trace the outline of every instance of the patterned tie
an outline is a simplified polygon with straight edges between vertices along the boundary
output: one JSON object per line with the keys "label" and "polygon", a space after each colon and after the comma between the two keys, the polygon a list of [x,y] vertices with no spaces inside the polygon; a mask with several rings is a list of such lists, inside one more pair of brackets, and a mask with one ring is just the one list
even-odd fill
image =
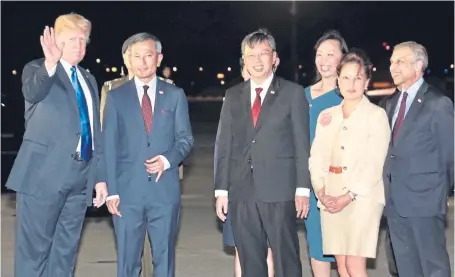
{"label": "patterned tie", "polygon": [[263,89],[261,88],[257,88],[255,89],[256,93],[256,97],[254,103],[253,102],[252,113],[253,124],[256,128],[257,119],[258,120],[261,108],[261,98],[260,93],[261,93]]}
{"label": "patterned tie", "polygon": [[146,85],[142,87],[144,88],[144,93],[142,99],[142,113],[144,121],[145,126],[147,131],[147,134],[150,134],[153,119],[153,115],[152,106],[150,98],[147,93],[148,88],[150,87]]}
{"label": "patterned tie", "polygon": [[76,67],[72,65],[71,69],[72,73],[71,78],[72,84],[76,94],[79,110],[81,129],[81,147],[80,152],[81,158],[85,161],[89,161],[92,156],[92,138],[90,122],[89,117],[88,108],[85,96],[82,88],[78,79]]}
{"label": "patterned tie", "polygon": [[403,94],[398,115],[395,122],[392,134],[393,143],[395,143],[396,139],[401,128],[402,127],[405,115],[406,106],[407,92],[403,92]]}

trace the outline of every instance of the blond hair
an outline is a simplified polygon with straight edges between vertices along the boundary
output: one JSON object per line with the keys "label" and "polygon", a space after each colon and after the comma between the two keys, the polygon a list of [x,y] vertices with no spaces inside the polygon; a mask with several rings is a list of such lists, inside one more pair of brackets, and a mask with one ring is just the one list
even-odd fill
{"label": "blond hair", "polygon": [[73,30],[78,29],[82,31],[86,34],[87,42],[90,35],[91,29],[91,22],[87,19],[80,15],[75,13],[72,13],[68,14],[60,15],[56,20],[54,26],[56,36],[57,35],[58,35],[66,30]]}

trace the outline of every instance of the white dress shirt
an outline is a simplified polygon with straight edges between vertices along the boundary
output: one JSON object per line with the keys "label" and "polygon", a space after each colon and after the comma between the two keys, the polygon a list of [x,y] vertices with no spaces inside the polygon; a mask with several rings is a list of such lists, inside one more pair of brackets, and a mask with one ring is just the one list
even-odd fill
{"label": "white dress shirt", "polygon": [[[405,117],[411,106],[416,96],[418,91],[422,85],[425,79],[421,78],[418,80],[406,90],[407,94],[406,103],[406,107],[404,117]],[[401,103],[403,96],[403,92],[399,87],[400,93],[401,91],[392,119],[392,130],[395,126],[395,123],[400,109]]]}
{"label": "white dress shirt", "polygon": [[[253,105],[257,95],[256,92],[256,88],[262,88],[262,90],[260,94],[261,100],[261,105],[262,105],[271,84],[273,80],[274,74],[272,74],[260,85],[255,83],[253,79],[250,79],[250,83],[251,89],[250,88],[251,100],[251,108]],[[296,191],[296,196],[305,196],[309,197],[310,193],[310,189],[306,188],[297,188]],[[228,191],[224,190],[215,190],[215,197],[222,196],[228,196]]]}
{"label": "white dress shirt", "polygon": [[[147,91],[147,93],[150,99],[152,107],[152,111],[154,114],[154,110],[156,95],[157,81],[156,74],[155,77],[149,82],[147,84],[143,82],[136,77],[134,77],[134,80],[138,97],[140,104],[142,108],[142,99],[144,95],[144,86],[146,85],[149,87]],[[170,164],[166,157],[162,156],[164,155],[159,155],[159,156],[163,162],[164,166],[164,171],[165,171],[170,168]],[[111,195],[106,198],[107,201],[110,200],[114,199],[119,198],[119,195]]]}
{"label": "white dress shirt", "polygon": [[[78,79],[84,94],[86,101],[88,109],[89,118],[91,130],[92,144],[92,150],[94,150],[94,143],[93,120],[93,101],[92,96],[90,92],[90,90],[78,67],[76,65],[76,70]],[[71,83],[72,83],[72,70],[71,72],[72,65],[65,61],[66,60],[61,59],[60,62],[63,67],[69,78]],[[57,64],[55,67],[48,71],[49,78],[50,77],[52,77],[56,72]],[[79,140],[78,144],[76,148],[76,152],[80,152],[81,146],[81,138],[79,138]]]}

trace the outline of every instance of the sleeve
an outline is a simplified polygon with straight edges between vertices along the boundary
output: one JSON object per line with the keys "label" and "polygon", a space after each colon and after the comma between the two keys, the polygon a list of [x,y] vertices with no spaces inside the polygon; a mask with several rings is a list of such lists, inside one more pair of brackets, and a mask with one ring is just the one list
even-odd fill
{"label": "sleeve", "polygon": [[454,183],[454,112],[453,105],[450,99],[444,96],[439,99],[435,106],[432,121],[432,131],[436,140],[436,144],[440,163],[440,168],[443,169],[445,182],[448,190],[453,189]]}
{"label": "sleeve", "polygon": [[323,131],[323,126],[319,124],[320,118],[323,113],[320,113],[317,121],[318,123],[316,126],[315,136],[313,140],[310,153],[309,164],[309,168],[311,179],[311,183],[316,196],[317,192],[325,186],[324,182],[328,171],[328,163],[326,160],[326,147],[324,141],[325,135]]}
{"label": "sleeve", "polygon": [[177,102],[175,114],[175,141],[173,147],[167,152],[162,154],[167,160],[170,164],[170,168],[178,167],[180,163],[184,160],[191,150],[194,142],[189,116],[188,108],[188,104],[186,96],[182,89],[178,89],[177,94]]}
{"label": "sleeve", "polygon": [[303,87],[299,86],[299,89],[296,94],[292,104],[291,113],[292,134],[293,136],[295,150],[297,177],[296,189],[299,188],[303,188],[310,189],[311,187],[309,167],[310,145],[309,130],[309,113],[308,109],[309,105],[305,95]]}
{"label": "sleeve", "polygon": [[214,184],[216,196],[219,195],[226,195],[229,188],[229,173],[230,161],[232,138],[232,122],[231,107],[230,109],[232,98],[231,93],[227,90],[223,104],[221,112],[216,143],[215,148],[216,148],[215,153]]}
{"label": "sleeve", "polygon": [[114,195],[118,195],[118,190],[116,180],[116,168],[118,137],[118,120],[117,111],[115,105],[115,101],[110,93],[107,98],[106,105],[104,112],[102,136],[103,144],[103,154],[102,156],[105,169],[105,178],[107,183],[109,196]]}
{"label": "sleeve", "polygon": [[35,104],[45,99],[45,97],[49,94],[50,90],[55,78],[56,67],[48,71],[45,66],[44,61],[40,64],[41,63],[37,61],[33,61],[24,66],[22,74],[22,92],[24,97],[26,101],[32,104]]}

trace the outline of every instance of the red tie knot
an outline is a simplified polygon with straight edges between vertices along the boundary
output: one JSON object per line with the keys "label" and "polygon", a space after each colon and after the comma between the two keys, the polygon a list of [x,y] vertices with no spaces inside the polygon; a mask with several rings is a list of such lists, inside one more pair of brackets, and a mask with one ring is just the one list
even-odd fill
{"label": "red tie knot", "polygon": [[144,93],[148,93],[147,92],[149,88],[149,86],[148,85],[144,85],[143,87],[144,91]]}
{"label": "red tie knot", "polygon": [[263,90],[264,89],[259,87],[255,89],[257,96],[260,96],[260,94]]}

